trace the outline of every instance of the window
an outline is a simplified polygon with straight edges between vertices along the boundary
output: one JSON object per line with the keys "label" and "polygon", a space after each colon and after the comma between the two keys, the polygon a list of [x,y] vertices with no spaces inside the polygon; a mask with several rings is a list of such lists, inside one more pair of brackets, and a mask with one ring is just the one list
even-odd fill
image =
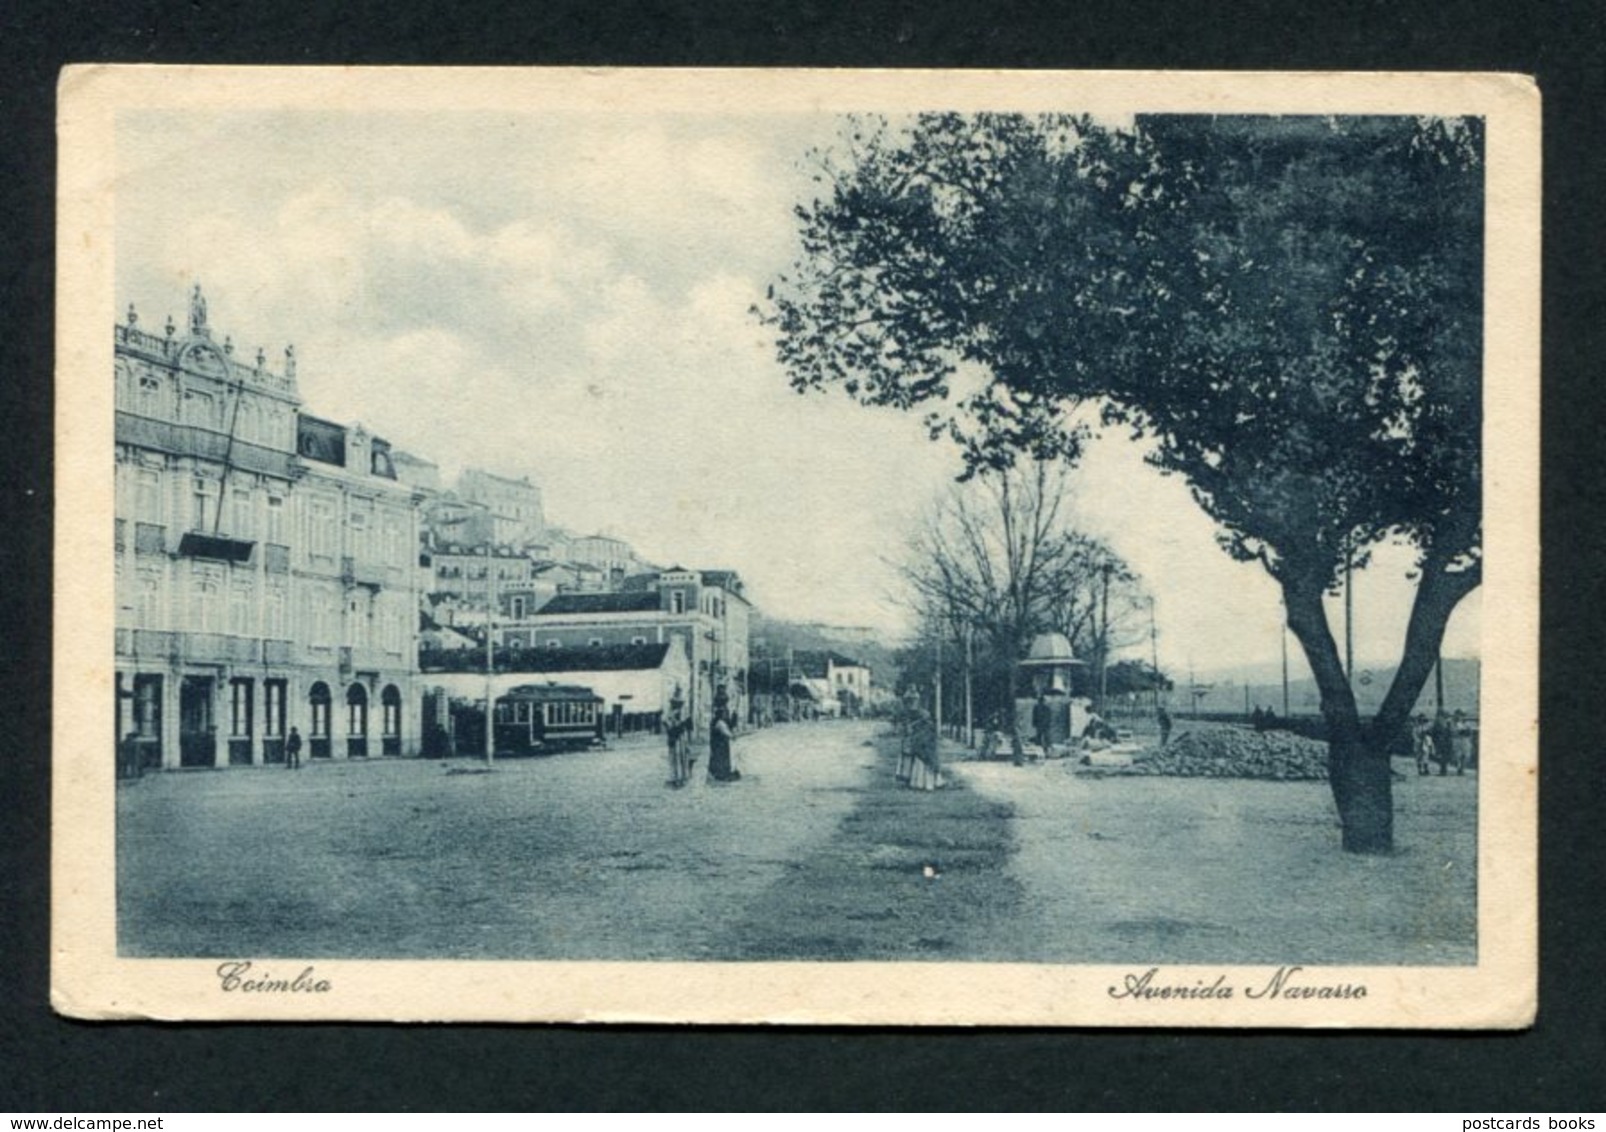
{"label": "window", "polygon": [[588,640],[588,647],[600,647],[603,643],[601,638],[593,637]]}
{"label": "window", "polygon": [[557,639],[548,639],[545,646],[549,649],[557,649],[561,647],[561,642]]}
{"label": "window", "polygon": [[308,512],[309,525],[308,540],[309,553],[314,557],[333,558],[337,531],[334,519],[334,509],[330,499],[318,497],[310,501]]}
{"label": "window", "polygon": [[264,707],[263,732],[266,737],[273,738],[283,737],[285,730],[286,681],[281,679],[264,680]]}
{"label": "window", "polygon": [[138,579],[135,616],[137,626],[148,629],[156,629],[162,627],[162,602],[164,574],[160,568],[141,570]]}
{"label": "window", "polygon": [[286,638],[285,623],[287,600],[287,590],[283,584],[270,584],[266,590],[264,635],[273,639],[282,639]]}
{"label": "window", "polygon": [[253,629],[252,589],[248,579],[236,579],[230,589],[229,606],[229,630],[231,634],[243,636],[252,635]]}
{"label": "window", "polygon": [[310,692],[309,701],[311,711],[310,734],[312,738],[327,738],[330,732],[330,719],[331,695],[328,686],[321,681],[314,684]]}
{"label": "window", "polygon": [[370,525],[371,513],[367,504],[353,503],[349,513],[350,545],[352,555],[360,559],[370,558]]}
{"label": "window", "polygon": [[192,592],[190,604],[190,624],[193,632],[216,632],[219,624],[219,587],[217,578],[204,568],[197,568],[192,575]]}
{"label": "window", "polygon": [[142,397],[153,398],[160,393],[161,383],[157,376],[147,373],[141,373],[138,380],[138,388]]}
{"label": "window", "polygon": [[249,737],[251,733],[251,718],[253,682],[250,678],[235,678],[230,681],[230,736],[236,738]]}
{"label": "window", "polygon": [[215,515],[213,500],[216,493],[216,485],[205,479],[197,477],[192,482],[192,501],[190,529],[196,531],[208,530]]}
{"label": "window", "polygon": [[520,619],[524,618],[526,610],[526,605],[525,598],[521,596],[516,596],[511,599],[510,605],[511,615],[512,619]]}
{"label": "window", "polygon": [[137,473],[136,482],[135,521],[153,524],[159,524],[163,522],[159,473],[152,469],[141,469]]}
{"label": "window", "polygon": [[671,593],[671,613],[676,615],[685,613],[685,596],[684,592],[678,590]]}
{"label": "window", "polygon": [[281,545],[286,544],[285,531],[285,499],[281,496],[269,494],[266,502],[267,508],[266,541]]}
{"label": "window", "polygon": [[647,642],[645,636],[634,636],[631,640],[631,645],[645,645]]}
{"label": "window", "polygon": [[315,594],[313,604],[312,643],[326,647],[334,644],[336,640],[339,615],[339,603],[338,594],[332,588],[323,587]]}
{"label": "window", "polygon": [[[399,737],[401,730],[401,695],[394,685],[388,685],[382,695],[382,735],[387,738]],[[521,704],[520,708],[527,712],[527,705]]]}
{"label": "window", "polygon": [[383,525],[383,537],[381,553],[386,563],[394,565],[399,564],[404,556],[403,551],[402,524],[396,515],[386,515]]}
{"label": "window", "polygon": [[186,423],[212,428],[216,427],[215,403],[211,395],[195,390],[186,390],[183,395],[184,405],[184,419]]}
{"label": "window", "polygon": [[237,488],[230,493],[229,532],[236,537],[242,539],[253,539],[252,500],[250,490]]}

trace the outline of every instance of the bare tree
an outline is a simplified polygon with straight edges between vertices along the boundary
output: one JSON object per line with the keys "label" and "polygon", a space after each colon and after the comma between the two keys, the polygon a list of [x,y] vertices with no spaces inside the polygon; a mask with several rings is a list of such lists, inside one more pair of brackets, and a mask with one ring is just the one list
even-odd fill
{"label": "bare tree", "polygon": [[1072,528],[1067,513],[1070,494],[1066,467],[1058,461],[1024,461],[1013,469],[988,469],[953,487],[932,509],[910,541],[899,569],[913,605],[927,632],[952,645],[956,660],[968,642],[985,690],[983,700],[995,703],[1012,735],[1016,667],[1035,634],[1049,630],[1063,631],[1075,647],[1107,659],[1120,622],[1102,616],[1106,582],[1119,587],[1121,619],[1139,598],[1135,573],[1108,545]]}

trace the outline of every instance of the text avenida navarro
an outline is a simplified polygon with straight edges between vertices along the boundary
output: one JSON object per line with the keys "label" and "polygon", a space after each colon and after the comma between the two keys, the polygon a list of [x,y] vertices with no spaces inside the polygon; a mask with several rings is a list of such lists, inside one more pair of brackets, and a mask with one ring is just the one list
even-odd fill
{"label": "text avenida navarro", "polygon": [[308,966],[293,978],[276,978],[269,972],[253,973],[253,963],[249,961],[228,961],[219,965],[216,972],[222,992],[265,993],[328,993],[332,988],[331,981],[316,977],[313,967]]}
{"label": "text avenida navarro", "polygon": [[[1236,988],[1228,984],[1226,974],[1218,975],[1211,983],[1201,978],[1189,984],[1159,982],[1159,968],[1152,967],[1141,974],[1127,973],[1121,985],[1108,987],[1109,996],[1118,999],[1229,999],[1236,997]],[[1360,999],[1367,997],[1367,986],[1361,983],[1316,983],[1295,978],[1304,968],[1300,966],[1284,966],[1278,968],[1264,984],[1253,984],[1242,987],[1243,996],[1251,1000],[1274,999]]]}

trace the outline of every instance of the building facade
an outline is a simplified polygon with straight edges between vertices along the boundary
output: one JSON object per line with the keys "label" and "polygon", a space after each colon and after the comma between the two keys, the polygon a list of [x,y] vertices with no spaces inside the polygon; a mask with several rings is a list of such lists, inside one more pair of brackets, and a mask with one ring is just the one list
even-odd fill
{"label": "building facade", "polygon": [[466,503],[483,507],[489,520],[488,539],[495,543],[520,547],[543,540],[545,523],[541,489],[526,476],[517,479],[497,475],[478,468],[465,468],[458,479],[457,496]]}
{"label": "building facade", "polygon": [[497,639],[508,647],[532,649],[594,648],[678,642],[689,663],[687,705],[693,719],[705,727],[716,703],[722,702],[745,719],[748,681],[750,604],[743,595],[741,581],[734,571],[698,571],[675,568],[639,580],[635,588],[599,593],[559,593],[526,620],[510,619],[497,627]]}
{"label": "building facade", "polygon": [[125,323],[114,327],[115,409],[116,734],[131,741],[138,764],[146,769],[282,763],[291,727],[302,736],[304,758],[339,758],[410,753],[417,750],[419,709],[414,692],[418,606],[418,493],[398,481],[386,442],[363,431],[312,417],[302,409],[292,349],[274,371],[259,350],[253,363],[236,359],[230,340],[215,342],[200,287],[195,287],[186,334],[169,321],[162,335],[142,331],[132,306]]}
{"label": "building facade", "polygon": [[547,682],[583,687],[601,698],[605,734],[614,736],[658,730],[677,691],[683,698],[691,682],[691,667],[678,637],[663,642],[573,647],[527,648],[512,646],[495,649],[493,676],[486,681],[483,650],[428,650],[423,655],[421,681],[450,700],[483,705],[486,688],[491,687],[493,699],[520,685]]}

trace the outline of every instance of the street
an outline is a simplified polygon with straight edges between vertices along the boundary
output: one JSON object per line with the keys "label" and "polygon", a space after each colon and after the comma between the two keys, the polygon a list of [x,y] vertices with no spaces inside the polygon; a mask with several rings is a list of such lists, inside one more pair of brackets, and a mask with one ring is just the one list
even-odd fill
{"label": "street", "polygon": [[1325,784],[1080,778],[1066,761],[1017,768],[1005,763],[953,763],[950,787],[929,794],[902,789],[893,781],[894,740],[883,722],[826,722],[743,733],[736,744],[740,783],[706,784],[700,762],[687,789],[667,789],[663,746],[653,739],[601,751],[480,763],[392,760],[146,776],[118,789],[119,952],[128,956],[758,960],[967,960],[1056,962],[1457,963],[1474,961],[1473,871],[1476,778],[1403,782],[1397,792],[1402,854],[1377,860],[1339,854]]}

